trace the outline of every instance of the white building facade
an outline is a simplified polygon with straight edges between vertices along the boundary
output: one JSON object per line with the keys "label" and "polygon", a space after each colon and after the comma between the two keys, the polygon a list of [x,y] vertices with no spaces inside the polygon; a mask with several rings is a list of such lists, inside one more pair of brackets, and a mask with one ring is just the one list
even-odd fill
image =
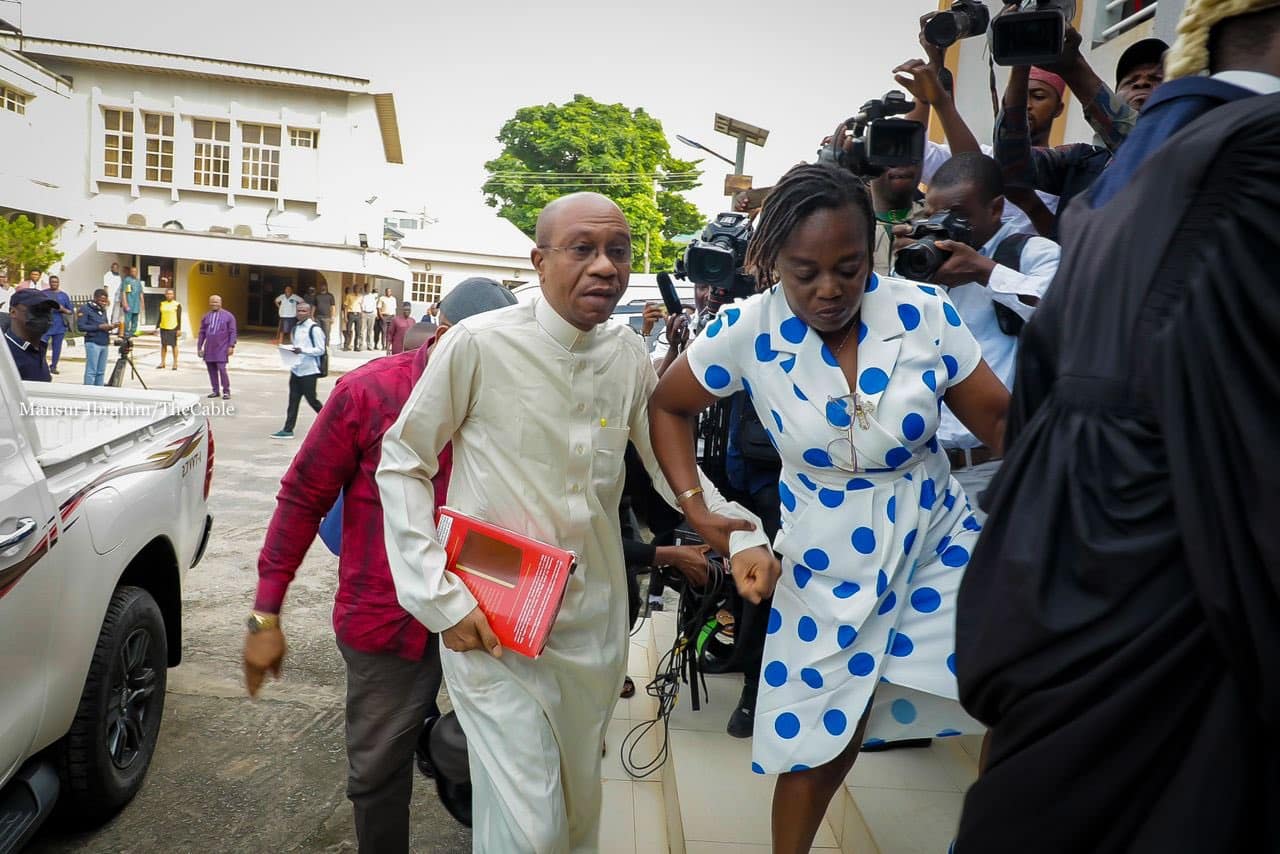
{"label": "white building facade", "polygon": [[393,96],[374,91],[369,81],[332,74],[0,33],[0,104],[15,107],[0,110],[0,215],[24,213],[39,223],[58,223],[61,285],[75,296],[89,296],[113,261],[138,268],[147,288],[143,327],[154,321],[165,279],[194,316],[204,313],[210,295],[217,293],[245,327],[275,327],[274,299],[288,283],[300,292],[324,284],[337,295],[345,285],[367,283],[405,297],[411,280],[409,264],[382,246],[383,208],[373,204],[395,181],[403,160]]}
{"label": "white building facade", "polygon": [[430,303],[437,302],[461,281],[476,276],[490,278],[512,289],[538,280],[530,256],[535,244],[510,222],[497,216],[488,208],[483,213],[470,217],[450,215],[437,220],[420,213],[393,211],[385,219],[387,234],[398,246],[398,253],[410,266],[410,284],[405,297],[413,304],[413,317],[421,317]]}

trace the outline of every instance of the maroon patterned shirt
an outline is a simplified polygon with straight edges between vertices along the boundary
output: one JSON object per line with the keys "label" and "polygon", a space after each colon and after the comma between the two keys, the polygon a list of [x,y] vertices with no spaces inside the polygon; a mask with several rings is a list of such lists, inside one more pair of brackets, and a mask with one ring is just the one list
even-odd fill
{"label": "maroon patterned shirt", "polygon": [[[283,480],[259,560],[255,610],[278,614],[298,567],[316,535],[321,520],[343,490],[344,499],[339,578],[333,614],[334,632],[342,643],[363,653],[396,655],[413,661],[423,657],[429,631],[399,605],[385,550],[381,506],[375,478],[383,436],[397,418],[424,369],[434,337],[420,349],[375,360],[342,377],[315,420]],[[451,446],[446,446],[439,459],[439,470],[434,480],[436,507],[444,505],[452,460]]]}

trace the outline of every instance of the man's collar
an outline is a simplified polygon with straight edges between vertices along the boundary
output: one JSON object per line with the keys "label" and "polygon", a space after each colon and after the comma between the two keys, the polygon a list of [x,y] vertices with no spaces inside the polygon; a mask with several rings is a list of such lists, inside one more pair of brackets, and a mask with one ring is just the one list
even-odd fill
{"label": "man's collar", "polygon": [[581,348],[586,342],[595,330],[584,332],[565,320],[543,296],[537,296],[534,308],[535,317],[541,327],[558,343],[565,349],[570,351]]}
{"label": "man's collar", "polygon": [[1243,70],[1225,70],[1212,75],[1210,79],[1216,80],[1240,87],[1262,95],[1280,93],[1280,77],[1262,72]]}
{"label": "man's collar", "polygon": [[33,346],[29,342],[15,338],[13,336],[10,331],[6,331],[5,336],[10,342],[25,352]]}

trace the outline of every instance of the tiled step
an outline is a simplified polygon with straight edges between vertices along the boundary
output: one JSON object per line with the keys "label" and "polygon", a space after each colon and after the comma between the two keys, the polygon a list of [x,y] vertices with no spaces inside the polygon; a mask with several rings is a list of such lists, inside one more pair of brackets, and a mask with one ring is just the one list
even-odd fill
{"label": "tiled step", "polygon": [[[770,850],[770,814],[774,778],[750,772],[750,740],[735,739],[725,733],[725,725],[742,689],[741,675],[707,676],[708,695],[701,697],[701,710],[693,712],[689,687],[683,685],[670,722],[670,757],[662,775],[671,854],[712,854],[716,852],[766,852]],[[938,739],[928,748],[861,754],[842,790],[833,799],[813,850],[873,854],[946,854],[959,817],[964,791],[976,776],[979,738]],[[671,646],[675,635],[674,614],[657,613],[650,622],[653,663]],[[646,681],[637,680],[638,698]]]}

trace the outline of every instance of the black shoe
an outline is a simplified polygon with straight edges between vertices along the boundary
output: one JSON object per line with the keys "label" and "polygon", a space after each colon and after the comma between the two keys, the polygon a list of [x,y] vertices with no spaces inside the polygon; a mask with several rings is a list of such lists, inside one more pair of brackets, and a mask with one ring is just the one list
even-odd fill
{"label": "black shoe", "polygon": [[217,398],[221,395],[217,392],[213,392],[209,394],[208,393],[207,398]]}
{"label": "black shoe", "polygon": [[933,739],[927,738],[916,738],[885,742],[880,742],[873,744],[863,746],[860,751],[868,753],[883,752],[898,749],[905,749],[926,748],[931,745]]}
{"label": "black shoe", "polygon": [[745,683],[738,705],[731,715],[725,731],[734,738],[748,738],[752,736],[754,724],[754,716],[757,694],[758,683]]}
{"label": "black shoe", "polygon": [[50,369],[50,373],[55,375],[59,374],[59,372],[57,368],[53,368],[51,367]]}
{"label": "black shoe", "polygon": [[648,611],[651,613],[664,611],[664,602],[660,600],[649,600],[648,605]]}
{"label": "black shoe", "polygon": [[428,780],[436,778],[436,770],[434,764],[431,760],[429,750],[429,740],[431,731],[440,718],[439,714],[427,718],[421,731],[415,751],[416,768]]}

